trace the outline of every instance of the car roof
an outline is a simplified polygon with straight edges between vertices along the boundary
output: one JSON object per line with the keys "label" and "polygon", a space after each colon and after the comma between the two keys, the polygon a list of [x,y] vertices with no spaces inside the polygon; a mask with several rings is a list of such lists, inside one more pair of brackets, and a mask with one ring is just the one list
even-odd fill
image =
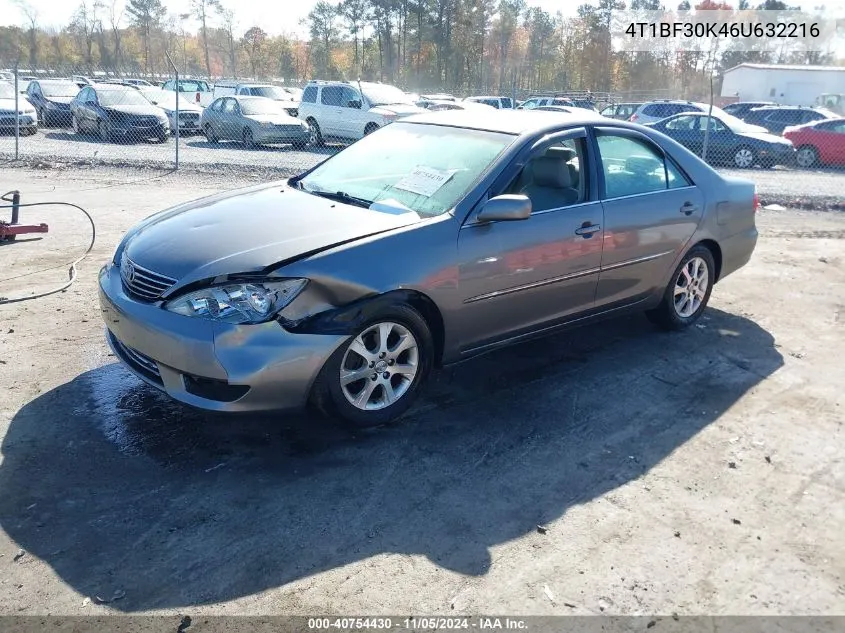
{"label": "car roof", "polygon": [[234,99],[238,101],[268,101],[276,104],[276,101],[267,97],[260,96],[254,95],[227,95],[221,98],[229,98]]}
{"label": "car roof", "polygon": [[413,115],[401,120],[409,122],[496,132],[515,135],[530,133],[538,133],[559,129],[562,123],[572,127],[578,127],[586,125],[594,125],[598,122],[603,125],[638,129],[638,126],[619,121],[594,117],[588,117],[578,114],[561,113],[566,119],[548,116],[548,111],[535,112],[531,110],[500,110],[492,108],[488,111],[472,110],[447,110]]}

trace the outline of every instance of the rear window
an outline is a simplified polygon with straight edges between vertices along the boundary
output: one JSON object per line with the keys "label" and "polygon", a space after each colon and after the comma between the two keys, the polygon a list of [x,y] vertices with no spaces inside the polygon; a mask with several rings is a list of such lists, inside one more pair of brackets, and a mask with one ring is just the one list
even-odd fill
{"label": "rear window", "polygon": [[513,106],[513,102],[511,98],[503,98],[501,99],[502,105],[502,107],[507,108],[512,108]]}
{"label": "rear window", "polygon": [[307,86],[304,91],[302,97],[302,102],[312,103],[316,103],[317,91],[316,86]]}
{"label": "rear window", "polygon": [[771,113],[766,119],[767,121],[782,123],[798,123],[802,118],[802,112],[797,110],[779,110]]}

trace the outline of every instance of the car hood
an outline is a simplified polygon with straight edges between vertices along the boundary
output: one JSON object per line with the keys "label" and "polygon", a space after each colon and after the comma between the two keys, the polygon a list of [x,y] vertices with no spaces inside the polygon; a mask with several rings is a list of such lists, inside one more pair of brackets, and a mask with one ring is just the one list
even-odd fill
{"label": "car hood", "polygon": [[179,280],[179,286],[223,275],[263,271],[344,243],[418,222],[420,218],[414,213],[398,214],[366,209],[315,196],[292,188],[283,183],[274,183],[201,199],[152,216],[131,231],[125,243],[125,252],[133,262],[156,273]]}
{"label": "car hood", "polygon": [[780,145],[792,145],[791,141],[782,137],[766,132],[742,132],[737,134],[739,136],[758,141],[763,142]]}
{"label": "car hood", "polygon": [[[15,99],[0,99],[0,110],[14,112],[15,108]],[[33,111],[33,106],[26,100],[21,97],[18,101],[18,111],[29,112]]]}
{"label": "car hood", "polygon": [[426,109],[417,106],[412,104],[392,104],[390,105],[376,106],[369,111],[378,114],[393,114],[399,117],[409,116],[413,114],[426,112]]}
{"label": "car hood", "polygon": [[107,111],[133,115],[149,115],[158,117],[162,114],[161,108],[151,105],[125,105],[103,106],[103,109]]}
{"label": "car hood", "polygon": [[292,125],[301,126],[302,121],[286,114],[276,114],[274,115],[248,115],[247,118],[254,121],[261,123],[267,122],[276,125]]}
{"label": "car hood", "polygon": [[66,105],[71,103],[75,98],[75,96],[44,96],[45,100],[57,104],[64,104]]}

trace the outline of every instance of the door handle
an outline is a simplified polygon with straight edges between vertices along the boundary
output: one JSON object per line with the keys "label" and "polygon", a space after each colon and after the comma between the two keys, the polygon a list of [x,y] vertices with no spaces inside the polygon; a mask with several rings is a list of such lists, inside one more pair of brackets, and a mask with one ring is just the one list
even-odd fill
{"label": "door handle", "polygon": [[575,230],[575,234],[581,236],[585,238],[590,238],[593,234],[598,232],[601,230],[601,226],[596,224],[592,224],[585,222],[581,227]]}
{"label": "door handle", "polygon": [[680,209],[681,212],[688,216],[697,211],[698,211],[698,206],[690,202],[686,202]]}

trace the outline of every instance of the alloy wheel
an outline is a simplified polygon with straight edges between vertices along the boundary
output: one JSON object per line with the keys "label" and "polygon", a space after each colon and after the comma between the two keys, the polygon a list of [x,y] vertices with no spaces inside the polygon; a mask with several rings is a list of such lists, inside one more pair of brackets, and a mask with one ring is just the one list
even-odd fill
{"label": "alloy wheel", "polygon": [[813,166],[817,159],[816,151],[810,147],[804,147],[799,149],[796,155],[796,161],[799,166],[803,168],[808,168]]}
{"label": "alloy wheel", "polygon": [[741,148],[735,153],[734,160],[735,165],[740,168],[748,168],[753,166],[754,156],[752,151],[747,148]]}
{"label": "alloy wheel", "polygon": [[80,129],[78,121],[75,115],[73,115],[72,118],[72,127],[74,134],[80,134]]}
{"label": "alloy wheel", "polygon": [[682,267],[676,279],[674,290],[674,305],[677,315],[682,318],[688,318],[695,314],[702,304],[706,295],[709,282],[709,274],[708,265],[702,257],[693,257]]}
{"label": "alloy wheel", "polygon": [[320,133],[319,128],[316,122],[312,120],[310,120],[307,122],[309,130],[309,141],[311,145],[315,145],[319,144],[320,140]]}
{"label": "alloy wheel", "polygon": [[419,368],[419,347],[416,339],[408,328],[395,322],[381,322],[368,327],[353,340],[344,355],[340,369],[339,378],[342,391],[348,402],[360,410],[371,411],[383,409],[394,404],[405,395],[413,383]]}

